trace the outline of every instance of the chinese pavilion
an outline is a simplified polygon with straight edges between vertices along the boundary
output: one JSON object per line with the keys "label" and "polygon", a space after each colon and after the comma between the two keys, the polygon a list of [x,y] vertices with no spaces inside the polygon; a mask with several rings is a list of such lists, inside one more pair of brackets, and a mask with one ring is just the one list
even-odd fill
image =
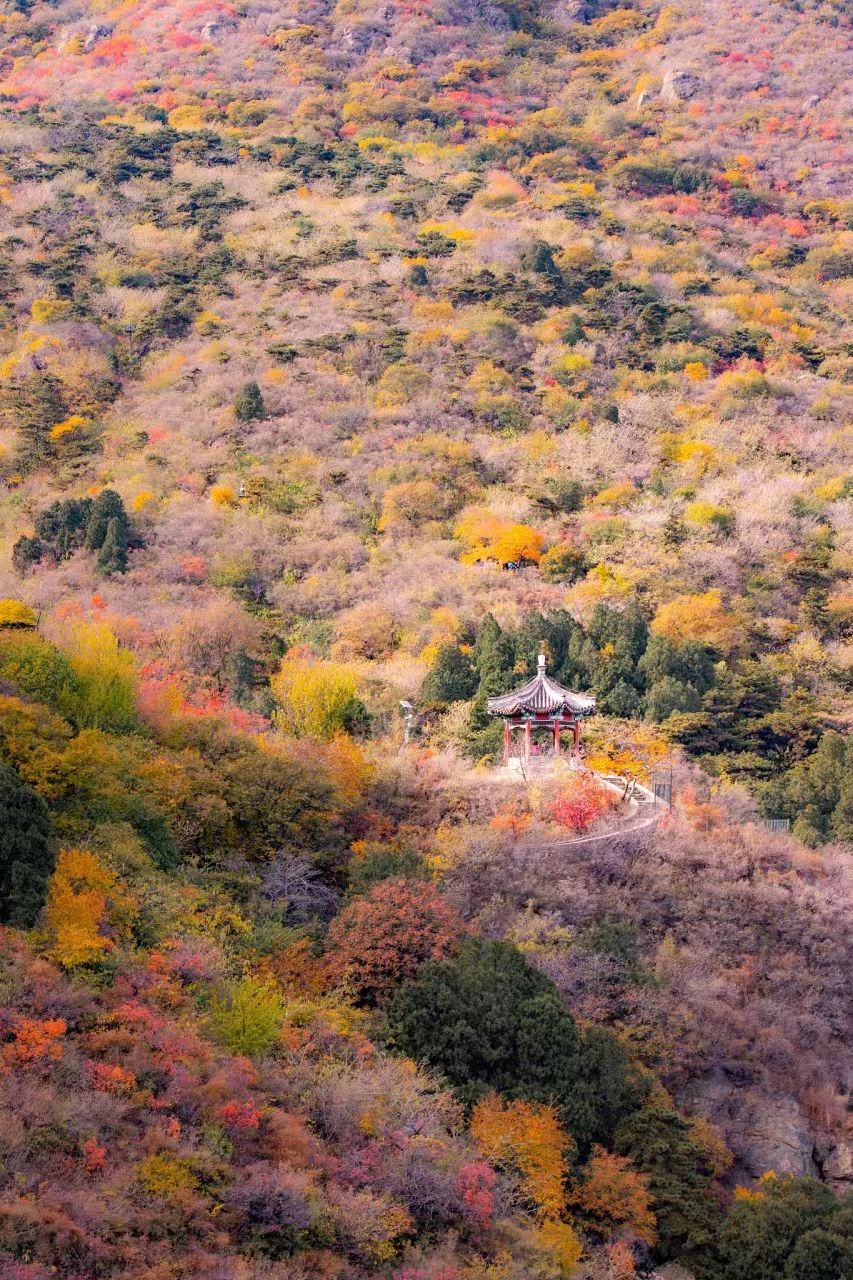
{"label": "chinese pavilion", "polygon": [[534,736],[534,729],[544,728],[549,731],[546,741],[546,752],[550,755],[552,749],[555,760],[560,756],[560,734],[567,729],[572,731],[571,756],[579,753],[580,720],[594,712],[596,704],[595,698],[566,689],[547,675],[545,655],[539,655],[537,675],[516,692],[488,699],[487,708],[490,715],[503,717],[504,723],[504,766],[509,765],[512,753],[512,734],[515,729],[524,729],[523,760],[530,763],[532,752],[538,755],[541,751],[540,735]]}

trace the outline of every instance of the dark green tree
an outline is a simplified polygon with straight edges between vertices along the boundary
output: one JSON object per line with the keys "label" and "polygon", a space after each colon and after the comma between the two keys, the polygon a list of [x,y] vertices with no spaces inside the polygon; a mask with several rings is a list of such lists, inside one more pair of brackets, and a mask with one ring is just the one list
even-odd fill
{"label": "dark green tree", "polygon": [[440,646],[435,660],[423,683],[421,694],[421,700],[446,704],[470,699],[477,690],[478,676],[468,656],[464,654],[456,642]]}
{"label": "dark green tree", "polygon": [[55,864],[55,851],[48,808],[43,798],[8,765],[0,763],[0,920],[21,928],[29,928],[35,923],[46,896],[49,877]]}
{"label": "dark green tree", "polygon": [[535,240],[525,248],[521,255],[521,264],[524,269],[534,273],[560,279],[561,274],[559,268],[554,261],[554,248],[545,241]]}
{"label": "dark green tree", "polygon": [[592,1043],[586,1044],[552,981],[532,966],[517,948],[508,943],[468,937],[454,960],[429,964],[394,997],[387,1011],[391,1043],[395,1049],[443,1072],[466,1105],[473,1105],[493,1088],[505,1096],[558,1105],[564,1122],[584,1154],[593,1141],[605,1139],[620,1121],[638,1105],[643,1089],[631,1072],[624,1055],[607,1032],[599,1032]]}
{"label": "dark green tree", "polygon": [[38,515],[35,524],[35,536],[51,547],[59,559],[65,559],[75,550],[83,546],[86,536],[93,505],[92,500],[87,498],[82,500],[72,499],[56,502]]}
{"label": "dark green tree", "polygon": [[784,1175],[763,1180],[757,1197],[735,1201],[719,1236],[721,1263],[719,1274],[723,1280],[849,1280],[853,1275],[853,1205],[850,1194],[839,1199],[828,1186],[813,1178],[800,1178]]}
{"label": "dark green tree", "polygon": [[106,576],[125,573],[127,566],[127,536],[126,525],[116,517],[112,517],[108,522],[105,538],[97,557],[97,566],[99,571]]}
{"label": "dark green tree", "polygon": [[853,1238],[846,1238],[823,1229],[816,1229],[802,1234],[792,1249],[785,1264],[783,1275],[784,1280],[853,1280]]}
{"label": "dark green tree", "polygon": [[659,1261],[680,1260],[689,1266],[704,1262],[713,1256],[713,1247],[721,1226],[720,1210],[712,1194],[713,1175],[706,1152],[693,1138],[685,1121],[675,1111],[653,1106],[631,1115],[620,1124],[615,1132],[614,1147],[617,1154],[629,1157],[634,1167],[647,1176],[653,1197],[658,1234],[656,1256]]}
{"label": "dark green tree", "polygon": [[664,636],[651,635],[644,653],[637,663],[638,670],[649,687],[668,677],[693,686],[700,695],[708,691],[714,683],[715,675],[714,666],[718,656],[711,648],[694,641],[687,641],[681,644],[675,644]]}
{"label": "dark green tree", "polygon": [[49,432],[67,417],[60,381],[50,373],[40,371],[29,376],[24,382],[9,393],[9,399],[12,421],[17,430],[17,459],[19,466],[25,469],[40,465],[54,452]]}
{"label": "dark green tree", "polygon": [[772,781],[763,790],[763,809],[772,816],[791,818],[796,837],[811,847],[831,838],[853,839],[853,743],[835,730],[823,734],[816,749],[808,759],[796,765],[780,778]]}
{"label": "dark green tree", "polygon": [[111,520],[116,520],[123,526],[126,537],[129,527],[129,521],[120,495],[115,490],[107,489],[101,492],[92,503],[87,525],[84,544],[86,549],[92,551],[99,551],[104,545]]}
{"label": "dark green tree", "polygon": [[238,421],[245,422],[264,419],[266,415],[266,409],[260,388],[256,382],[252,381],[243,385],[237,394],[234,404],[234,412]]}
{"label": "dark green tree", "polygon": [[481,624],[471,654],[474,665],[479,675],[478,693],[483,696],[494,696],[505,692],[509,689],[515,664],[515,651],[512,638],[503,631],[491,613],[487,613]]}
{"label": "dark green tree", "polygon": [[701,699],[696,687],[685,681],[667,675],[660,678],[648,689],[645,700],[645,712],[648,719],[658,722],[664,721],[674,712],[696,712],[700,709]]}
{"label": "dark green tree", "polygon": [[23,535],[14,543],[12,551],[12,562],[15,572],[22,576],[39,563],[48,550],[47,545],[38,538]]}

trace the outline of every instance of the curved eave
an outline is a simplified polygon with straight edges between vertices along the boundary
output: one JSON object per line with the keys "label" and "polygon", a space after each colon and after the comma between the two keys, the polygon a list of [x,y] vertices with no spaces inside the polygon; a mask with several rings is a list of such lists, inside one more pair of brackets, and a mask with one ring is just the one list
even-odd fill
{"label": "curved eave", "polygon": [[537,676],[534,680],[518,691],[488,699],[487,708],[489,714],[499,716],[512,716],[520,713],[558,715],[570,718],[578,718],[594,713],[596,705],[596,698],[565,689],[546,677]]}

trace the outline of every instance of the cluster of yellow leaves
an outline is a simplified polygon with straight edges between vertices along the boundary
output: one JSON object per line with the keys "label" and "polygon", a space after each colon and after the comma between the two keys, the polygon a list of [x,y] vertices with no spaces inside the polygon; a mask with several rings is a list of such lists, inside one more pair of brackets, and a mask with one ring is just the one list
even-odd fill
{"label": "cluster of yellow leaves", "polygon": [[517,1174],[520,1179],[522,1195],[533,1207],[537,1223],[531,1235],[535,1245],[551,1256],[562,1274],[569,1274],[582,1258],[582,1245],[572,1226],[563,1219],[566,1209],[565,1184],[568,1172],[567,1150],[572,1142],[560,1126],[554,1107],[517,1100],[507,1103],[493,1092],[475,1107],[471,1122],[471,1133],[482,1153],[490,1162]]}
{"label": "cluster of yellow leaves", "polygon": [[50,941],[47,954],[66,969],[100,961],[115,945],[104,931],[111,922],[108,917],[118,914],[129,905],[122,895],[117,875],[102,864],[94,853],[70,848],[61,852],[51,880],[45,915],[45,919]]}
{"label": "cluster of yellow leaves", "polygon": [[31,317],[37,323],[46,323],[65,318],[71,309],[71,303],[66,300],[43,298],[36,298],[31,305]]}
{"label": "cluster of yellow leaves", "polygon": [[760,1201],[767,1198],[766,1188],[777,1178],[777,1174],[772,1170],[763,1174],[760,1178],[757,1187],[753,1188],[741,1186],[736,1186],[733,1193],[735,1201]]}
{"label": "cluster of yellow leaves", "polygon": [[54,426],[49,433],[51,440],[56,441],[62,440],[69,436],[81,433],[90,425],[90,420],[77,413]]}
{"label": "cluster of yellow leaves", "polygon": [[598,773],[609,774],[641,783],[647,783],[654,769],[668,754],[668,743],[659,730],[650,725],[625,725],[622,731],[611,723],[604,730],[604,721],[594,722],[587,731],[588,749],[587,762],[590,768]]}
{"label": "cluster of yellow leaves", "polygon": [[368,759],[362,746],[345,733],[339,731],[329,743],[320,749],[320,754],[325,763],[339,798],[343,804],[354,804],[364,793],[369,780],[374,771],[374,767]]}
{"label": "cluster of yellow leaves", "polygon": [[520,1175],[525,1198],[532,1202],[538,1216],[544,1220],[559,1218],[565,1209],[564,1183],[568,1170],[566,1150],[571,1143],[559,1124],[555,1108],[519,1100],[506,1103],[493,1092],[475,1107],[471,1122],[471,1134],[486,1158],[498,1165],[511,1168]]}
{"label": "cluster of yellow leaves", "polygon": [[607,507],[614,510],[624,509],[637,497],[638,491],[633,482],[626,480],[617,482],[600,491],[592,501],[593,505],[600,507]]}
{"label": "cluster of yellow leaves", "polygon": [[298,737],[310,737],[329,741],[342,729],[357,693],[358,679],[353,668],[343,663],[318,659],[308,656],[287,655],[282,661],[279,672],[270,681],[272,693],[278,704],[275,720],[284,731]]}
{"label": "cluster of yellow leaves", "polygon": [[815,497],[822,501],[833,502],[843,498],[851,485],[851,480],[846,476],[836,476],[816,486],[814,490]]}
{"label": "cluster of yellow leaves", "polygon": [[463,516],[454,530],[454,536],[468,547],[460,558],[463,563],[473,564],[483,560],[494,560],[503,565],[528,561],[538,563],[541,558],[545,537],[529,526],[504,520],[483,509],[476,509]]}
{"label": "cluster of yellow leaves", "polygon": [[713,647],[725,654],[733,649],[742,636],[742,628],[737,618],[725,608],[719,588],[713,588],[706,592],[693,595],[680,595],[668,603],[659,607],[649,627],[653,634],[660,635],[677,644],[687,641],[696,641]]}
{"label": "cluster of yellow leaves", "polygon": [[403,482],[389,487],[383,495],[381,516],[377,526],[380,533],[408,527],[413,528],[425,522],[440,519],[444,506],[444,501],[437,484],[433,480],[424,479]]}
{"label": "cluster of yellow leaves", "polygon": [[701,526],[716,524],[722,525],[731,520],[732,514],[727,507],[721,506],[702,500],[697,500],[687,505],[684,513],[686,520]]}
{"label": "cluster of yellow leaves", "polygon": [[167,1151],[147,1157],[138,1168],[138,1179],[147,1193],[158,1198],[171,1199],[177,1195],[195,1190],[197,1183],[197,1179],[188,1160]]}
{"label": "cluster of yellow leaves", "polygon": [[232,486],[225,484],[216,484],[211,487],[210,492],[210,500],[215,506],[222,507],[234,506],[237,500],[235,491]]}
{"label": "cluster of yellow leaves", "polygon": [[14,598],[0,599],[0,627],[30,628],[37,626],[37,616],[35,610]]}

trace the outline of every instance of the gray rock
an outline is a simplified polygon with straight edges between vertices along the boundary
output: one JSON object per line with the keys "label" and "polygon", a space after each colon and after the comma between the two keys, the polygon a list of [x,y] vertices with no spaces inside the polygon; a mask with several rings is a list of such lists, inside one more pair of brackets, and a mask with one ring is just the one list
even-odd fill
{"label": "gray rock", "polygon": [[821,95],[817,94],[813,94],[802,103],[802,111],[805,112],[816,106],[821,100]]}
{"label": "gray rock", "polygon": [[838,1191],[849,1191],[853,1186],[853,1140],[841,1139],[836,1141],[834,1146],[823,1162],[821,1171],[828,1184]]}
{"label": "gray rock", "polygon": [[660,96],[666,101],[677,101],[688,100],[696,96],[702,87],[703,83],[701,79],[695,72],[685,69],[670,68],[665,73],[661,87]]}
{"label": "gray rock", "polygon": [[94,24],[87,33],[83,46],[83,52],[90,52],[100,40],[104,39],[112,34],[112,28],[103,24]]}
{"label": "gray rock", "polygon": [[818,1175],[820,1171],[815,1159],[815,1138],[795,1099],[788,1095],[773,1096],[758,1089],[745,1089],[735,1086],[721,1071],[694,1083],[684,1100],[689,1108],[719,1127],[736,1158],[735,1177],[755,1180],[768,1171],[798,1175]]}
{"label": "gray rock", "polygon": [[345,49],[358,54],[364,54],[387,41],[390,32],[372,23],[363,23],[344,26],[338,28],[335,34],[338,41]]}

